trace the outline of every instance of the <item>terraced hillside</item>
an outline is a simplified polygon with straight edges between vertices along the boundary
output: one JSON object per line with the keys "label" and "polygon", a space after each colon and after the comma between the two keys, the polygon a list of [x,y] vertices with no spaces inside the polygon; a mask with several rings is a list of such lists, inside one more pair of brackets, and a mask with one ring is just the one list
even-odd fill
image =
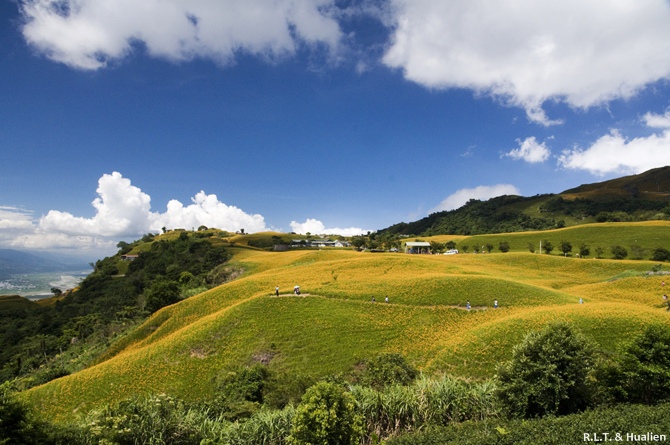
{"label": "terraced hillside", "polygon": [[[608,351],[613,351],[617,344],[652,321],[670,323],[670,315],[661,302],[663,274],[647,274],[657,263],[646,261],[587,259],[522,252],[441,256],[357,252],[350,250],[307,250],[276,252],[232,247],[234,262],[246,271],[241,278],[158,311],[133,333],[113,344],[97,365],[26,392],[22,396],[46,417],[61,421],[99,406],[137,394],[166,393],[189,400],[205,399],[214,391],[217,378],[237,366],[262,361],[279,370],[305,375],[322,376],[351,369],[359,360],[381,352],[400,352],[424,372],[446,373],[473,378],[491,377],[498,361],[510,358],[512,349],[529,329],[557,319],[570,320]],[[654,235],[667,244],[670,239],[670,223],[653,226]],[[291,295],[294,284],[301,286],[302,296]],[[641,240],[646,226],[633,225],[631,231],[639,230]],[[280,286],[280,298],[274,296],[275,286]],[[496,298],[501,308],[491,308]],[[473,309],[464,310],[468,300]]]}

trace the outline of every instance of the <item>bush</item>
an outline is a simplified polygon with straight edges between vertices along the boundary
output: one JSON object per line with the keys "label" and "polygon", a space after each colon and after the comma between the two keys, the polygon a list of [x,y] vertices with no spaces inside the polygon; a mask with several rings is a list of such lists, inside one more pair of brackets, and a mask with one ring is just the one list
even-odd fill
{"label": "bush", "polygon": [[579,247],[579,254],[582,258],[587,256],[590,255],[590,249],[588,245],[584,243]]}
{"label": "bush", "polygon": [[509,251],[510,250],[509,243],[506,241],[500,241],[498,249],[503,253],[505,253]]}
{"label": "bush", "polygon": [[560,249],[563,253],[565,257],[566,255],[572,251],[572,244],[568,241],[562,240],[560,243]]}
{"label": "bush", "polygon": [[662,261],[660,262],[670,261],[670,252],[668,249],[661,247],[656,248],[653,253],[651,259],[654,261]]}
{"label": "bush", "polygon": [[613,256],[614,259],[616,259],[620,260],[626,258],[628,254],[627,250],[624,247],[616,245],[618,246],[612,246],[611,248],[611,252]]}
{"label": "bush", "polygon": [[544,250],[546,254],[550,254],[553,250],[554,248],[553,244],[549,241],[548,240],[544,240],[543,242],[542,240],[542,250]]}
{"label": "bush", "polygon": [[407,385],[414,381],[418,375],[418,371],[409,364],[401,354],[394,353],[382,354],[366,362],[364,369],[359,379],[362,384],[378,389],[393,384]]}
{"label": "bush", "polygon": [[288,442],[297,445],[341,445],[356,444],[362,434],[362,418],[356,412],[355,402],[352,396],[345,392],[343,388],[335,384],[321,381],[309,389],[305,394],[296,410]]}
{"label": "bush", "polygon": [[521,343],[514,348],[512,361],[499,366],[497,380],[499,384],[498,396],[510,415],[514,417],[531,418],[549,415],[562,415],[577,412],[591,405],[593,391],[588,379],[594,360],[594,353],[590,342],[567,323],[555,323],[538,332],[530,332]]}
{"label": "bush", "polygon": [[670,400],[670,329],[660,325],[651,325],[644,332],[636,337],[628,344],[623,347],[620,358],[606,368],[605,379],[615,399],[619,401],[633,403],[655,404],[663,401]]}
{"label": "bush", "polygon": [[156,281],[146,293],[146,298],[145,309],[151,313],[155,312],[163,307],[179,302],[180,293],[178,283],[171,281]]}

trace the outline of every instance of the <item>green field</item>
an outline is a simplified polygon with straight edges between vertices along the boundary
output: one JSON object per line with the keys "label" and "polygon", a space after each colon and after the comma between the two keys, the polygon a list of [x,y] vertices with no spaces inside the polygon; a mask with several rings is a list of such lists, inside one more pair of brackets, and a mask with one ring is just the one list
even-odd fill
{"label": "green field", "polygon": [[[241,278],[158,311],[137,329],[113,344],[95,366],[22,393],[22,397],[47,418],[63,421],[94,408],[138,394],[165,393],[187,400],[202,400],[211,395],[221,374],[242,365],[271,357],[270,368],[315,377],[349,371],[358,361],[382,352],[399,352],[423,372],[482,379],[492,377],[497,362],[510,358],[512,348],[530,330],[553,320],[570,320],[605,350],[612,353],[618,344],[654,321],[670,324],[670,315],[661,302],[663,274],[648,274],[657,263],[644,261],[580,258],[528,253],[526,245],[530,240],[549,239],[556,244],[566,238],[576,245],[581,242],[625,245],[631,240],[647,248],[670,247],[670,223],[622,223],[593,225],[547,232],[478,236],[459,241],[465,243],[507,240],[514,251],[506,253],[451,255],[408,255],[400,253],[373,253],[329,249],[274,252],[232,246],[233,263],[246,271]],[[293,285],[301,286],[302,296],[292,296]],[[280,287],[281,297],[273,297],[275,285]],[[499,301],[500,309],[492,309],[494,299]],[[464,310],[469,300],[473,310]]]}

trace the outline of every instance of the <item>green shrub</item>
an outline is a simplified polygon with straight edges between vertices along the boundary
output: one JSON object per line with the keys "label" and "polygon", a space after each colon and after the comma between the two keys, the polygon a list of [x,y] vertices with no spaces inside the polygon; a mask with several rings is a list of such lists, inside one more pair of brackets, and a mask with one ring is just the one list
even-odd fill
{"label": "green shrub", "polygon": [[594,360],[593,348],[590,343],[570,325],[566,323],[555,323],[548,326],[541,331],[530,332],[521,343],[514,348],[512,360],[499,366],[497,378],[499,385],[498,396],[510,415],[514,417],[531,418],[549,415],[562,415],[581,411],[591,404],[592,390],[588,379]]}
{"label": "green shrub", "polygon": [[616,400],[633,403],[655,404],[670,399],[670,330],[666,326],[652,325],[622,348],[622,352],[618,360],[606,368],[604,373],[604,379]]}
{"label": "green shrub", "polygon": [[670,261],[670,252],[667,248],[659,247],[654,250],[651,260],[656,261],[662,261],[660,262]]}
{"label": "green shrub", "polygon": [[611,248],[611,252],[613,256],[614,259],[616,259],[620,260],[626,258],[628,254],[627,250],[624,247],[616,245],[618,246],[612,246]]}
{"label": "green shrub", "polygon": [[178,302],[180,295],[178,283],[174,281],[156,281],[145,294],[146,298],[145,308],[148,312],[152,313],[164,307]]}
{"label": "green shrub", "polygon": [[341,387],[335,384],[326,382],[319,382],[308,390],[303,397],[301,403],[297,408],[293,421],[289,443],[297,445],[341,445],[356,444],[361,436],[362,432],[362,419],[356,412],[355,402],[352,396]]}
{"label": "green shrub", "polygon": [[415,380],[418,375],[418,371],[410,365],[402,355],[394,353],[382,354],[366,362],[359,379],[362,384],[370,386],[374,388],[379,389],[392,384],[406,385]]}

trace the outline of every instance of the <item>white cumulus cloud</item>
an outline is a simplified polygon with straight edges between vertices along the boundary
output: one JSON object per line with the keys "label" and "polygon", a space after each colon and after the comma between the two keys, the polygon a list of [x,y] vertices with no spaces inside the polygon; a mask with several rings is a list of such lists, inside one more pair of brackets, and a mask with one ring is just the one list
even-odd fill
{"label": "white cumulus cloud", "polygon": [[497,97],[512,105],[523,107],[531,120],[547,125],[557,123],[548,117],[542,107],[547,100],[563,101],[573,107],[582,108],[603,104],[614,99],[630,97],[650,83],[670,77],[670,3],[663,0],[593,0],[589,1],[567,0],[556,2],[529,0],[473,0],[461,2],[443,2],[431,0],[391,0],[395,24],[392,41],[382,60],[387,66],[401,69],[407,79],[430,88],[465,88]]}
{"label": "white cumulus cloud", "polygon": [[304,234],[308,233],[315,234],[329,234],[345,236],[353,236],[365,234],[370,230],[365,230],[361,228],[349,227],[351,228],[327,228],[320,220],[309,218],[303,223],[299,223],[293,220],[290,224],[292,231],[299,234]]}
{"label": "white cumulus cloud", "polygon": [[545,161],[550,157],[551,152],[544,142],[538,143],[535,137],[529,137],[522,141],[517,139],[519,147],[508,152],[502,155],[517,160],[523,160],[529,163],[540,163]]}
{"label": "white cumulus cloud", "polygon": [[200,191],[192,200],[192,204],[187,206],[176,200],[172,200],[168,203],[166,212],[161,214],[151,214],[150,230],[157,231],[163,227],[172,228],[197,228],[202,225],[212,228],[218,228],[230,231],[237,231],[243,228],[247,234],[266,230],[264,218],[261,214],[248,214],[234,206],[229,206],[218,200],[215,194],[207,195],[204,191]]}
{"label": "white cumulus cloud", "polygon": [[112,249],[120,239],[127,238],[135,239],[148,232],[158,232],[164,227],[168,229],[183,228],[188,230],[203,225],[230,231],[244,230],[249,233],[267,230],[263,216],[258,214],[249,214],[234,206],[229,206],[219,200],[216,195],[200,191],[192,200],[192,204],[185,206],[177,200],[170,200],[164,213],[151,211],[151,198],[118,172],[102,175],[98,182],[97,197],[92,204],[96,211],[94,216],[90,218],[75,216],[67,212],[51,210],[37,221],[33,221],[31,212],[8,206],[0,207],[0,246],[31,249]]}
{"label": "white cumulus cloud", "polygon": [[56,232],[71,235],[94,235],[112,237],[126,237],[144,233],[149,229],[150,211],[150,197],[138,188],[131,185],[131,181],[117,172],[106,174],[99,179],[97,191],[98,197],[91,203],[97,212],[93,218],[76,217],[69,213],[55,210],[49,211],[46,216],[40,218],[39,227],[46,232]]}
{"label": "white cumulus cloud", "polygon": [[559,165],[567,169],[584,170],[600,176],[610,173],[637,174],[653,168],[670,165],[670,110],[663,115],[648,113],[642,119],[648,127],[663,130],[648,136],[628,139],[617,129],[612,129],[609,134],[602,136],[587,148],[576,147],[572,149],[564,150],[558,161]]}
{"label": "white cumulus cloud", "polygon": [[429,211],[431,213],[448,210],[453,210],[459,208],[465,204],[471,199],[483,200],[487,200],[494,197],[505,195],[520,195],[520,191],[515,186],[508,184],[499,184],[491,186],[478,186],[474,188],[465,188],[457,191],[446,198],[437,206]]}
{"label": "white cumulus cloud", "polygon": [[233,63],[237,51],[272,59],[294,53],[299,44],[316,45],[322,44],[334,51],[342,37],[339,25],[330,13],[334,6],[334,0],[278,0],[270,1],[248,0],[117,0],[111,1],[89,0],[19,0],[25,24],[22,31],[27,42],[53,60],[80,69],[97,69],[105,66],[108,61],[121,59],[131,53],[135,47],[142,45],[150,55],[174,61],[190,60],[197,57],[212,59],[222,64]]}

